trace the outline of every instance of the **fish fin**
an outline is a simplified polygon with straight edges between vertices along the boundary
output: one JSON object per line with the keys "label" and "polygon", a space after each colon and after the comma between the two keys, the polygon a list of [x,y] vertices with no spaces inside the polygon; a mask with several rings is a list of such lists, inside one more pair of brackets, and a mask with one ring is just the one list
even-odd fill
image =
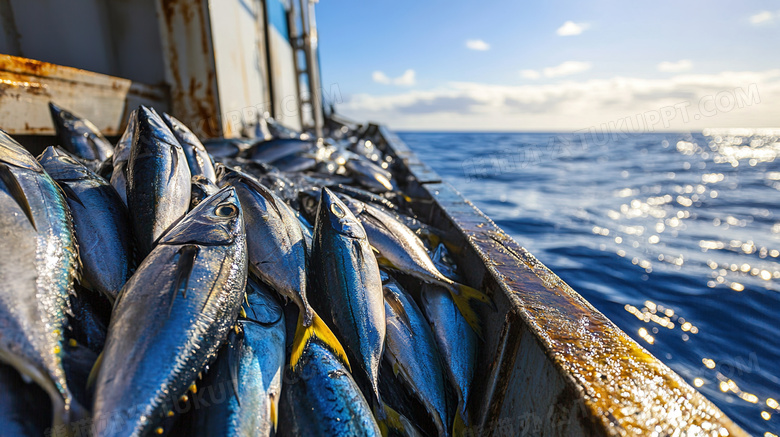
{"label": "fish fin", "polygon": [[171,145],[171,149],[172,161],[171,169],[168,180],[170,181],[174,179],[178,169],[179,163],[178,149],[173,145]]}
{"label": "fish fin", "polygon": [[67,183],[63,182],[58,182],[58,184],[62,190],[65,196],[66,197],[76,202],[81,206],[86,208],[85,206],[77,194]]}
{"label": "fish fin", "polygon": [[274,398],[272,397],[270,404],[270,417],[273,424],[274,430],[274,434],[276,433],[277,429],[278,421],[278,417],[277,406]]}
{"label": "fish fin", "polygon": [[87,383],[87,387],[90,391],[94,388],[97,378],[99,374],[103,359],[103,351],[98,356],[88,376]]}
{"label": "fish fin", "polygon": [[461,436],[465,434],[468,424],[468,420],[466,416],[465,410],[460,404],[457,410],[455,416],[452,426],[452,436]]}
{"label": "fish fin", "polygon": [[293,340],[290,367],[295,370],[302,355],[305,347],[310,341],[316,338],[332,351],[346,366],[351,372],[351,368],[345,352],[341,344],[329,328],[316,312],[312,311],[312,322],[307,328],[303,324],[303,311],[300,311],[297,327]]}
{"label": "fish fin", "polygon": [[385,298],[385,302],[392,308],[394,313],[398,315],[401,320],[406,326],[411,333],[414,333],[409,316],[402,302],[394,293],[389,291],[385,291],[384,294]]}
{"label": "fish fin", "polygon": [[176,271],[176,275],[172,285],[173,289],[169,311],[169,315],[172,310],[174,302],[180,290],[182,291],[182,297],[186,299],[186,292],[188,287],[189,279],[191,273],[196,259],[199,252],[199,246],[189,244],[191,245],[184,245],[178,252],[179,256],[177,262]]}
{"label": "fish fin", "polygon": [[453,283],[447,286],[453,300],[466,321],[480,338],[483,340],[481,323],[472,305],[471,301],[477,301],[488,304],[495,312],[496,308],[491,298],[479,291],[471,287],[457,283]]}
{"label": "fish fin", "polygon": [[37,227],[34,220],[32,211],[28,201],[24,192],[16,177],[10,169],[5,163],[0,162],[0,179],[6,186],[11,196],[22,210],[35,230],[37,231]]}
{"label": "fish fin", "polygon": [[402,435],[412,437],[420,435],[412,423],[404,416],[392,408],[384,402],[381,402],[381,408],[379,413],[375,413],[379,427],[383,437],[390,435],[390,430],[393,430]]}
{"label": "fish fin", "polygon": [[234,393],[238,404],[240,407],[238,372],[239,374],[240,361],[239,357],[241,349],[243,346],[244,338],[243,334],[236,334],[236,345],[228,344],[228,365]]}

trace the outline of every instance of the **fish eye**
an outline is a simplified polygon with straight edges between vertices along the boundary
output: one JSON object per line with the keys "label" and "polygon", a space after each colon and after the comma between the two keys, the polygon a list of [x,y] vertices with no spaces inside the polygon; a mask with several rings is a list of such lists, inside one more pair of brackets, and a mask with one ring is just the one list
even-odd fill
{"label": "fish eye", "polygon": [[237,209],[235,205],[229,204],[223,204],[218,206],[215,210],[215,214],[220,217],[231,217],[237,213]]}
{"label": "fish eye", "polygon": [[331,210],[333,214],[340,218],[344,217],[346,215],[342,208],[338,205],[334,203],[335,204],[331,204]]}

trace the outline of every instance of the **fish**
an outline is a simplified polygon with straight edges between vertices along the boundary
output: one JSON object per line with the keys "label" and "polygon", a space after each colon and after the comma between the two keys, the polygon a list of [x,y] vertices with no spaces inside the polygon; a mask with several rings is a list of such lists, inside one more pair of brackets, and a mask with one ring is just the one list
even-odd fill
{"label": "fish", "polygon": [[248,267],[244,224],[240,203],[233,187],[225,187],[201,203],[165,235],[141,264],[125,286],[114,306],[104,349],[90,376],[90,385],[94,387],[93,411],[96,425],[94,437],[117,436],[139,436],[165,432],[160,426],[178,400],[182,400],[200,373],[215,358],[229,331],[235,326],[244,294]]}
{"label": "fish", "polygon": [[190,181],[191,177],[189,168],[182,148],[167,126],[154,110],[141,106],[137,115],[138,121],[127,169],[127,200],[139,257],[143,258],[150,252],[158,240],[170,227],[187,213],[189,207],[191,191]]}
{"label": "fish", "polygon": [[206,198],[220,190],[219,187],[212,181],[201,175],[191,176],[191,187],[190,210],[196,206]]}
{"label": "fish", "polygon": [[213,158],[217,159],[232,158],[237,156],[244,150],[250,147],[257,141],[251,140],[228,138],[205,139],[202,143],[207,151]]}
{"label": "fish", "polygon": [[80,246],[81,274],[81,284],[105,295],[112,303],[132,273],[133,263],[133,239],[127,210],[119,195],[105,180],[74,159],[59,148],[48,147],[39,158],[41,165],[63,190],[72,216],[77,240]]}
{"label": "fish", "polygon": [[388,171],[368,160],[361,157],[362,158],[351,159],[346,162],[345,166],[351,176],[353,176],[357,182],[369,190],[381,193],[381,192],[396,191],[397,187],[392,179],[392,174]]}
{"label": "fish", "polygon": [[313,168],[317,165],[316,159],[305,155],[289,155],[287,156],[272,162],[271,165],[283,172],[301,172],[309,170]]}
{"label": "fish", "polygon": [[252,146],[251,155],[251,159],[258,162],[265,163],[271,163],[291,155],[309,152],[316,147],[316,143],[312,141],[304,141],[299,139],[285,138],[279,138],[260,142]]}
{"label": "fish", "polygon": [[66,340],[67,315],[70,310],[69,300],[78,272],[78,250],[69,209],[62,190],[30,153],[4,132],[0,130],[0,361],[13,366],[17,371],[43,388],[51,399],[54,425],[64,425],[84,418],[85,410],[74,399],[63,370],[62,353]]}
{"label": "fish", "polygon": [[130,157],[133,141],[138,124],[138,110],[134,109],[129,116],[126,128],[115,147],[112,159],[113,170],[111,175],[110,182],[127,206],[127,163]]}
{"label": "fish", "polygon": [[338,197],[327,188],[323,187],[316,218],[312,246],[311,258],[314,281],[311,299],[313,308],[325,317],[326,323],[333,328],[337,336],[344,344],[351,362],[356,363],[356,377],[364,387],[369,387],[367,397],[379,404],[378,377],[386,330],[385,313],[381,280],[378,266],[362,225]]}
{"label": "fish", "polygon": [[[285,358],[285,322],[283,308],[273,292],[250,277],[247,282],[247,301],[244,305],[244,315],[237,322],[238,330],[231,332],[216,361],[210,368],[198,390],[209,393],[201,396],[203,405],[198,405],[197,396],[193,395],[194,408],[188,417],[189,421],[186,432],[187,436],[268,436],[277,429],[278,421],[278,406],[281,396],[282,380]],[[215,393],[225,393],[221,403]]]}
{"label": "fish", "polygon": [[163,119],[182,147],[192,176],[202,176],[214,183],[216,182],[216,175],[213,163],[206,149],[194,133],[182,122],[167,113],[163,113]]}
{"label": "fish", "polygon": [[451,404],[447,391],[449,382],[439,354],[437,345],[427,321],[414,301],[391,276],[384,274],[383,288],[387,325],[384,358],[390,362],[393,371],[424,406],[436,426],[439,435],[446,436],[451,434],[452,420],[450,416]]}
{"label": "fish", "polygon": [[389,214],[376,207],[342,195],[347,206],[362,223],[370,243],[377,251],[377,261],[384,266],[407,274],[426,282],[440,285],[448,290],[463,316],[478,335],[481,335],[481,322],[473,305],[474,301],[494,306],[492,300],[485,294],[469,286],[455,282],[442,274],[434,264],[427,252],[425,245],[416,234]]}
{"label": "fish", "polygon": [[244,209],[247,235],[250,269],[259,279],[273,288],[281,295],[295,303],[300,311],[293,342],[290,366],[295,367],[306,344],[315,337],[326,344],[349,366],[348,360],[343,348],[328,326],[314,310],[309,303],[307,297],[309,268],[303,230],[293,211],[280,199],[269,190],[248,175],[235,170],[225,169],[220,181],[234,187]]}
{"label": "fish", "polygon": [[0,364],[0,421],[2,421],[2,433],[7,436],[26,437],[39,437],[44,435],[47,429],[51,427],[51,407],[48,402],[47,394],[39,387],[33,384],[26,383],[20,374],[11,366],[4,364]]}
{"label": "fish", "polygon": [[[107,319],[103,313],[103,308],[108,305],[102,303],[106,301],[102,296],[77,286],[76,289],[76,295],[71,295],[71,322],[69,326],[73,335],[72,340],[88,348],[98,355],[104,347],[107,331]],[[103,298],[103,302],[98,300]]]}
{"label": "fish", "polygon": [[369,405],[352,377],[341,361],[327,348],[315,341],[308,343],[302,352],[301,364],[298,370],[294,372],[288,369],[284,384],[280,408],[280,422],[279,435],[302,437],[354,436],[377,437],[382,435]]}
{"label": "fish", "polygon": [[102,135],[97,127],[86,119],[78,117],[71,112],[60,107],[49,101],[50,111],[60,145],[70,152],[82,159],[89,161],[96,161],[101,162],[112,156],[114,148],[108,140]]}

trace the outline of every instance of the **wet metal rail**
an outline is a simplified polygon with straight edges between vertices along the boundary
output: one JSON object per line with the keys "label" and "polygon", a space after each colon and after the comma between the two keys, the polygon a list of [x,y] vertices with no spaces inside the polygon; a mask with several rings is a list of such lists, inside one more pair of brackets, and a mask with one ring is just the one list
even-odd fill
{"label": "wet metal rail", "polygon": [[474,417],[466,435],[625,436],[633,435],[652,436],[704,435],[709,436],[743,436],[747,435],[722,412],[678,375],[639,345],[504,232],[485,215],[428,167],[393,133],[384,127],[372,125],[369,129],[375,130],[384,141],[377,145],[401,161],[408,195],[413,198],[416,212],[447,232],[455,246],[463,248],[457,257],[467,282],[491,295],[498,308],[497,312],[482,311],[485,322],[485,340],[480,355],[469,407]]}

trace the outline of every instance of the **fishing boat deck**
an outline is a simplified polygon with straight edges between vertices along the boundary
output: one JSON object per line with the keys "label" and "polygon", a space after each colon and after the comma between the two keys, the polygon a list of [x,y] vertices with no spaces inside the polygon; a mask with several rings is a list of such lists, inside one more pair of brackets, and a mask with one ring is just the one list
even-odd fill
{"label": "fishing boat deck", "polygon": [[474,415],[466,435],[554,435],[577,436],[681,435],[743,436],[747,435],[714,405],[673,371],[649,353],[510,237],[489,218],[426,165],[391,131],[384,126],[370,125],[379,141],[377,146],[396,158],[400,163],[406,194],[415,199],[412,206],[420,216],[448,233],[454,246],[464,248],[456,257],[469,284],[483,290],[492,297],[498,308],[497,312],[483,311],[481,315],[485,323],[484,342],[480,355],[469,407]]}

